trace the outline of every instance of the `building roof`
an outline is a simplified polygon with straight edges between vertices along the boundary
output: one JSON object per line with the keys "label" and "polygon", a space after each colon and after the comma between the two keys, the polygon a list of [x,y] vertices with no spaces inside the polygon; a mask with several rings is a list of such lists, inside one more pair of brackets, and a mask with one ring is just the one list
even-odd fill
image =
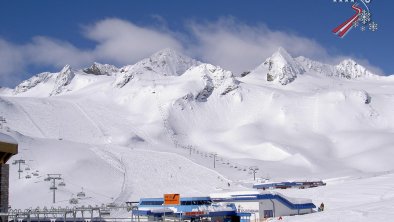
{"label": "building roof", "polygon": [[2,133],[0,133],[0,164],[5,164],[11,157],[12,156],[18,153],[18,144],[16,140],[10,136]]}
{"label": "building roof", "polygon": [[273,192],[266,192],[268,193],[263,193],[255,194],[257,193],[245,194],[231,194],[226,197],[225,196],[221,197],[211,198],[215,202],[258,202],[263,200],[274,199],[280,202],[287,207],[291,209],[309,209],[316,208],[316,207],[312,202],[312,201],[308,199],[296,198],[290,198],[280,194],[281,193]]}
{"label": "building roof", "polygon": [[12,144],[18,144],[16,140],[12,137],[6,134],[0,133],[0,142],[2,142]]}

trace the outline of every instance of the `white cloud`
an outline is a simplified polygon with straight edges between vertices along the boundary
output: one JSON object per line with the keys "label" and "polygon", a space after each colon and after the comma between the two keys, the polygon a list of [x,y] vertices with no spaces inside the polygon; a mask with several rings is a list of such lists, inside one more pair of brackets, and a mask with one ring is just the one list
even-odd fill
{"label": "white cloud", "polygon": [[252,69],[262,62],[280,47],[282,47],[289,51],[294,56],[303,55],[309,57],[323,57],[327,55],[326,50],[313,40],[301,37],[291,33],[271,30],[263,24],[255,26],[250,26],[236,21],[230,18],[225,18],[213,23],[199,23],[193,22],[188,25],[197,40],[196,47],[191,49],[205,60],[215,64],[219,64],[225,68],[237,72],[245,71]]}
{"label": "white cloud", "polygon": [[94,56],[90,50],[81,50],[77,48],[71,44],[67,42],[49,38],[45,37],[34,37],[31,42],[23,47],[23,51],[27,62],[31,64],[38,65],[53,66],[58,68],[62,67],[66,64],[70,64],[71,66],[78,67],[83,66],[94,61]]}
{"label": "white cloud", "polygon": [[97,42],[96,48],[94,49],[93,53],[95,57],[108,61],[112,61],[116,63],[129,64],[147,56],[161,49],[169,47],[182,52],[182,44],[169,33],[164,30],[156,30],[152,28],[140,27],[130,22],[117,19],[107,19],[99,22],[92,26],[85,28],[85,35],[90,39]]}
{"label": "white cloud", "polygon": [[[21,73],[24,69],[24,65],[23,56],[20,49],[17,46],[10,43],[1,39],[0,40],[0,82],[0,86],[3,85],[8,85],[13,84],[21,78]],[[19,75],[16,74],[19,73]]]}
{"label": "white cloud", "polygon": [[[213,22],[190,22],[185,24],[187,33],[176,33],[167,28],[163,20],[157,27],[149,27],[139,26],[128,21],[112,18],[99,21],[94,24],[83,27],[83,36],[95,43],[93,48],[79,48],[64,40],[55,39],[43,36],[34,37],[29,43],[19,45],[0,39],[0,85],[13,85],[22,78],[29,66],[39,66],[51,67],[59,69],[66,64],[70,64],[75,68],[87,67],[94,61],[110,63],[117,65],[132,64],[163,48],[172,48],[191,56],[213,64],[219,65],[236,73],[252,69],[261,63],[281,46],[290,52],[294,56],[303,55],[307,57],[333,62],[338,60],[341,56],[330,56],[320,44],[313,40],[285,31],[272,30],[263,24],[252,26],[243,23],[231,18],[223,18]],[[364,59],[359,62],[376,72],[382,72],[370,64]]]}

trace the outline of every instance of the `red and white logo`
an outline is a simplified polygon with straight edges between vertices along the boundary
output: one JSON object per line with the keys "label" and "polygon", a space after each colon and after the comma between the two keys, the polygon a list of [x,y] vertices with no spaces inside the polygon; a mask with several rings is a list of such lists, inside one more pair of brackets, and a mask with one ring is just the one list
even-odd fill
{"label": "red and white logo", "polygon": [[368,6],[371,2],[371,0],[333,0],[334,3],[352,3],[351,7],[355,12],[351,17],[334,29],[333,28],[332,32],[337,35],[341,38],[345,37],[349,32],[351,30],[354,28],[360,28],[360,30],[364,32],[365,31],[369,30],[373,32],[377,31],[378,29],[378,24],[374,21],[373,21],[371,17],[372,15]]}

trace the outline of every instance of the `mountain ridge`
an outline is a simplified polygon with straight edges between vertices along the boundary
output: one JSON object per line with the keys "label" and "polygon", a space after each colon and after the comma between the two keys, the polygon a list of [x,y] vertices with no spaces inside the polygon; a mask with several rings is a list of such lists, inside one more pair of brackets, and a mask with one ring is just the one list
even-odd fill
{"label": "mountain ridge", "polygon": [[[55,82],[52,90],[47,96],[57,95],[70,91],[66,89],[76,75],[84,75],[107,76],[113,78],[111,85],[116,88],[121,88],[127,85],[130,81],[136,77],[149,78],[154,79],[156,75],[167,76],[181,76],[189,69],[202,64],[206,64],[186,56],[169,48],[166,48],[155,53],[148,57],[132,65],[127,65],[120,68],[107,64],[102,64],[95,62],[89,67],[78,70],[73,70],[68,64],[58,73],[43,72],[23,81],[14,88],[12,94],[17,95],[22,94],[41,84],[49,83]],[[252,74],[259,75],[264,75],[268,82],[284,85],[288,85],[295,81],[298,76],[313,73],[320,75],[337,78],[352,79],[379,78],[380,76],[374,74],[358,63],[350,59],[346,59],[335,65],[331,65],[312,60],[302,56],[294,58],[284,48],[279,48],[273,55],[265,60],[262,64],[258,66],[250,72],[246,72],[240,77],[232,76],[235,78],[241,78],[244,76]],[[9,90],[2,90],[3,94],[11,95]]]}

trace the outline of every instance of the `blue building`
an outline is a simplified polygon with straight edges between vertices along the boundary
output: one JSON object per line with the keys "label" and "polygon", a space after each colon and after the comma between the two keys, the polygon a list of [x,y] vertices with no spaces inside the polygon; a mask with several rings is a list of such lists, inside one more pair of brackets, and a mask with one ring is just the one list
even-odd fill
{"label": "blue building", "polygon": [[316,207],[309,199],[289,198],[275,192],[255,193],[234,193],[213,195],[209,197],[185,197],[180,199],[180,205],[164,205],[164,198],[143,198],[139,200],[138,208],[133,210],[133,216],[147,218],[151,221],[158,221],[168,217],[180,220],[185,220],[196,221],[204,219],[209,219],[213,221],[225,222],[229,221],[236,222],[236,221],[249,222],[252,214],[249,212],[239,212],[236,207],[236,204],[251,202],[258,204],[259,211],[258,216],[260,219],[274,217],[298,215],[312,213]]}
{"label": "blue building", "polygon": [[238,213],[234,203],[225,203],[213,202],[210,197],[185,197],[180,199],[180,205],[164,205],[164,198],[141,198],[138,205],[138,209],[132,211],[134,217],[144,217],[149,219],[149,221],[157,221],[162,220],[165,218],[176,218],[179,220],[187,220],[194,221],[201,220],[205,218],[214,221],[228,222],[232,221],[249,222],[251,214],[249,213]]}

